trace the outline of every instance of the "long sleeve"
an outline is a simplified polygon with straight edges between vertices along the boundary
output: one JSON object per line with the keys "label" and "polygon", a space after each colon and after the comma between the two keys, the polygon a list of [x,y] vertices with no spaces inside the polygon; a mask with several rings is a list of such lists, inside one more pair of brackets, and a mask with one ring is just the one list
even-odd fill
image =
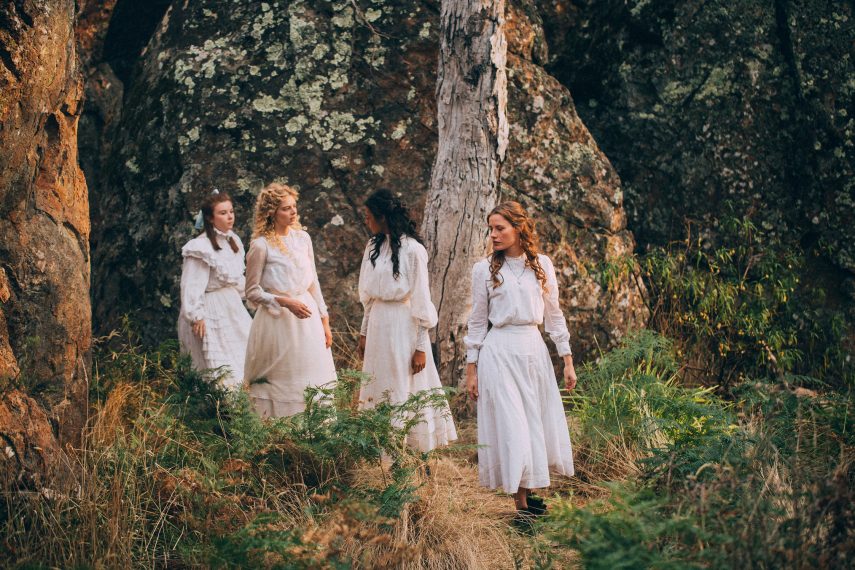
{"label": "long sleeve", "polygon": [[373,305],[373,300],[367,291],[366,283],[368,278],[368,273],[371,269],[369,254],[370,250],[370,241],[364,252],[359,274],[358,287],[359,300],[363,306],[363,317],[360,329],[360,335],[366,336],[369,322],[371,309]]}
{"label": "long sleeve", "polygon": [[559,304],[559,296],[558,285],[554,267],[549,258],[542,256],[540,259],[547,278],[547,290],[543,293],[544,307],[544,329],[555,344],[559,356],[571,355],[570,337],[565,318]]}
{"label": "long sleeve", "polygon": [[468,322],[467,334],[464,339],[467,352],[467,363],[473,363],[477,362],[481,346],[488,332],[489,312],[489,302],[488,281],[482,270],[483,263],[478,263],[473,267],[471,288],[472,306]]}
{"label": "long sleeve", "polygon": [[264,291],[260,284],[267,256],[267,248],[266,244],[260,243],[257,240],[250,244],[250,249],[246,258],[246,297],[248,301],[259,307],[264,306],[268,307],[273,314],[278,314],[281,310],[274,294]]}
{"label": "long sleeve", "polygon": [[183,262],[180,287],[182,311],[183,315],[192,323],[205,318],[205,309],[204,296],[208,283],[210,272],[210,266],[199,258],[185,255]]}
{"label": "long sleeve", "polygon": [[411,283],[410,300],[411,313],[419,328],[416,345],[417,350],[427,352],[430,345],[429,330],[437,325],[438,319],[437,311],[431,299],[428,274],[427,254],[426,249],[416,242],[412,242],[412,253],[410,283]]}
{"label": "long sleeve", "polygon": [[310,237],[306,234],[308,253],[311,263],[312,277],[312,281],[308,289],[308,291],[314,299],[318,307],[320,316],[322,318],[328,317],[328,310],[324,300],[319,282],[312,242]]}

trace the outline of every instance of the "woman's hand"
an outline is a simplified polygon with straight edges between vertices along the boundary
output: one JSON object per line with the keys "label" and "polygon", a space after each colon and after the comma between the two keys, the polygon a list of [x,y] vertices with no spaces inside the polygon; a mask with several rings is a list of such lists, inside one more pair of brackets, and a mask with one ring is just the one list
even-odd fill
{"label": "woman's hand", "polygon": [[195,321],[192,325],[192,330],[195,335],[200,339],[204,338],[206,330],[204,319],[199,319],[201,320]]}
{"label": "woman's hand", "polygon": [[322,320],[325,338],[325,344],[326,348],[330,348],[332,344],[332,335],[331,330],[329,324],[329,317],[323,317]]}
{"label": "woman's hand", "polygon": [[365,335],[360,335],[358,342],[357,351],[359,358],[364,358],[365,354],[366,340],[367,340]]}
{"label": "woman's hand", "polygon": [[279,296],[276,299],[280,306],[284,307],[293,313],[297,318],[304,319],[310,317],[312,313],[308,306],[297,300],[289,297]]}
{"label": "woman's hand", "polygon": [[576,386],[577,382],[577,378],[571,354],[564,357],[564,383],[566,391],[572,391]]}
{"label": "woman's hand", "polygon": [[477,366],[475,363],[468,363],[466,370],[466,391],[469,397],[476,401],[479,395],[478,389]]}
{"label": "woman's hand", "polygon": [[426,364],[426,353],[420,350],[416,350],[413,355],[411,361],[411,365],[413,374],[417,374],[425,368]]}

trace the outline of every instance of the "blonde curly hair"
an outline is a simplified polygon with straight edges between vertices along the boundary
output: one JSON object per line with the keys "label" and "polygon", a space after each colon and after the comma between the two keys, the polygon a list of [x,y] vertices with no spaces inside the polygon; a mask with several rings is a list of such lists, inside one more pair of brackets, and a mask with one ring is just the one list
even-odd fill
{"label": "blonde curly hair", "polygon": [[[274,223],[275,213],[285,198],[290,197],[296,201],[300,198],[298,192],[293,188],[283,183],[273,182],[264,187],[258,195],[255,206],[254,225],[252,238],[264,237],[269,244],[284,252],[286,251],[284,243],[276,237]],[[304,229],[303,228],[297,215],[290,227],[296,230]]]}

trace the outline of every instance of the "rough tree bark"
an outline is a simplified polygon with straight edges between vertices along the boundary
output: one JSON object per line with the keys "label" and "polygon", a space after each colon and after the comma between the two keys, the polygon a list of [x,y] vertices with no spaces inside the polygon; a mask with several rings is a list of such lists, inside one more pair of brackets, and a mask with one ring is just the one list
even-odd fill
{"label": "rough tree bark", "polygon": [[505,0],[443,0],[442,5],[440,31],[440,56],[437,89],[437,107],[439,142],[422,226],[430,261],[432,295],[439,313],[436,341],[440,363],[440,374],[444,384],[451,385],[459,382],[465,355],[462,341],[469,308],[471,265],[485,253],[485,215],[497,203],[501,165],[508,144],[506,56],[507,48],[504,29]]}
{"label": "rough tree bark", "polygon": [[0,439],[8,446],[0,467],[17,469],[19,477],[29,470],[44,470],[50,461],[52,442],[77,443],[86,414],[87,374],[91,336],[89,289],[89,220],[87,187],[77,160],[77,127],[83,93],[76,55],[74,34],[75,0],[16,0],[0,6],[0,206],[0,377],[20,389],[6,389],[0,397]]}

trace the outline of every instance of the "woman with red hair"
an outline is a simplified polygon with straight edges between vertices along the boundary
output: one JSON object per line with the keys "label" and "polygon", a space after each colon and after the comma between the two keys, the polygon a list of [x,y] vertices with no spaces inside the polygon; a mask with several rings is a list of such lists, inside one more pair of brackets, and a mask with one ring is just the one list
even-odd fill
{"label": "woman with red hair", "polygon": [[559,306],[558,284],[551,259],[538,252],[538,240],[533,221],[519,203],[510,201],[495,207],[487,217],[493,253],[487,258],[475,264],[472,273],[472,310],[465,339],[467,350],[467,393],[477,401],[479,457],[479,480],[484,487],[503,489],[514,497],[520,521],[544,512],[545,506],[540,499],[530,495],[530,489],[550,486],[550,471],[569,477],[574,471],[569,432],[551,359],[538,327],[542,323],[564,361],[564,384],[569,391],[575,387],[576,379],[565,318]]}

